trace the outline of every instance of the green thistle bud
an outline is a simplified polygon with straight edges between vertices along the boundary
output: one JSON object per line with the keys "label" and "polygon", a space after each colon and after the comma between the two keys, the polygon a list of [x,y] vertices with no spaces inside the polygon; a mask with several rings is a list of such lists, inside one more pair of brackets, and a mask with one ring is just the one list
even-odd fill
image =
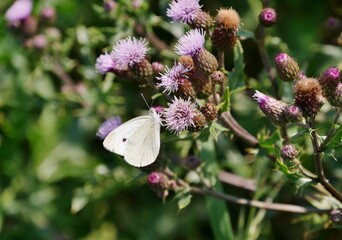
{"label": "green thistle bud", "polygon": [[301,108],[303,115],[305,118],[310,117],[312,117],[316,115],[323,104],[323,97],[321,88],[318,82],[315,78],[307,78],[301,80],[296,83],[294,87],[295,101],[295,105],[296,105]]}
{"label": "green thistle bud", "polygon": [[193,72],[192,70],[192,75],[189,76],[189,80],[190,80],[198,98],[204,98],[209,97],[212,91],[212,85],[210,81],[209,77],[201,72],[197,71],[197,69],[196,68]]}
{"label": "green thistle bud", "polygon": [[214,120],[215,118],[216,120],[217,114],[217,109],[215,104],[211,103],[207,103],[203,106],[202,106],[200,110],[203,114],[208,122],[210,122]]}
{"label": "green thistle bud", "polygon": [[193,125],[192,130],[196,132],[202,130],[207,124],[205,116],[199,111],[198,111],[196,115],[193,117],[194,127]]}
{"label": "green thistle bud", "polygon": [[191,82],[186,78],[181,78],[177,81],[179,81],[178,89],[177,91],[177,95],[182,98],[187,99],[189,98],[193,100],[196,96],[196,94]]}
{"label": "green thistle bud", "polygon": [[299,152],[298,151],[295,147],[294,145],[290,144],[286,144],[286,146],[285,144],[281,150],[281,155],[283,159],[288,160],[292,160],[296,158]]}
{"label": "green thistle bud", "polygon": [[233,9],[232,8],[228,9],[220,9],[217,14],[215,27],[212,34],[211,39],[214,47],[220,51],[231,50],[235,44],[237,40],[237,33],[240,26],[240,18],[239,14]]}
{"label": "green thistle bud", "polygon": [[212,26],[213,22],[213,20],[211,16],[207,13],[201,10],[199,10],[194,17],[194,18],[189,24],[191,28],[199,28],[208,29]]}
{"label": "green thistle bud", "polygon": [[151,78],[153,74],[153,70],[152,66],[148,60],[144,59],[143,60],[139,62],[134,64],[131,69],[130,68],[132,74],[132,78],[136,80],[141,83],[147,83]]}
{"label": "green thistle bud", "polygon": [[281,79],[282,80],[286,82],[293,81],[294,79],[298,79],[299,77],[300,70],[298,65],[295,60],[285,53],[280,53],[276,55],[275,60],[275,66],[278,74]]}
{"label": "green thistle bud", "polygon": [[194,65],[197,70],[208,76],[218,68],[218,62],[215,56],[205,49],[202,49],[199,53],[193,57]]}
{"label": "green thistle bud", "polygon": [[214,84],[220,84],[224,81],[226,76],[225,75],[222,71],[214,71],[210,76],[211,79]]}

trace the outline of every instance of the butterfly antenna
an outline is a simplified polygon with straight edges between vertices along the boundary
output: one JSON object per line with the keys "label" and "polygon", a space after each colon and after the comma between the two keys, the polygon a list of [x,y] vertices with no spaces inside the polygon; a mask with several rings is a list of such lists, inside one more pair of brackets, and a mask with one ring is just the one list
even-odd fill
{"label": "butterfly antenna", "polygon": [[142,97],[145,103],[150,110],[151,107],[151,105],[150,107],[146,100],[143,94],[141,92],[141,97]]}

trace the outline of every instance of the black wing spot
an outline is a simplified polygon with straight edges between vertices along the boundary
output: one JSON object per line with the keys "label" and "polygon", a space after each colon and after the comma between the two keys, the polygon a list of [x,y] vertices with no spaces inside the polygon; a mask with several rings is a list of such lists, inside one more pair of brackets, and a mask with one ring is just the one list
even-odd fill
{"label": "black wing spot", "polygon": [[122,141],[125,142],[126,142],[127,138],[123,138]]}

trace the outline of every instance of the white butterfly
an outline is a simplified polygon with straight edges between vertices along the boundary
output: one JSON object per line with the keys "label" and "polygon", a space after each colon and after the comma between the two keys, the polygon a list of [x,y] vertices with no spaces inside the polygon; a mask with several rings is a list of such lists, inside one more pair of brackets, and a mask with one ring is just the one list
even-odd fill
{"label": "white butterfly", "polygon": [[108,150],[124,157],[124,160],[129,164],[136,167],[143,167],[152,164],[156,159],[159,153],[160,147],[160,131],[161,121],[160,117],[153,107],[151,108],[148,115],[136,117],[119,126],[109,133],[107,137],[104,139],[103,146]]}

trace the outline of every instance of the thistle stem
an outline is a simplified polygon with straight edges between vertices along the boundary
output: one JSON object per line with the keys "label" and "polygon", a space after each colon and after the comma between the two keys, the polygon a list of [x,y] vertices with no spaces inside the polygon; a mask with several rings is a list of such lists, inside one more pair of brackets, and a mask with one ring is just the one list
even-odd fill
{"label": "thistle stem", "polygon": [[288,212],[299,213],[322,212],[326,212],[329,210],[322,210],[314,208],[304,207],[296,205],[286,204],[275,203],[265,202],[240,198],[227,194],[208,189],[201,188],[199,187],[191,186],[190,189],[191,192],[203,195],[207,195],[235,204],[253,207],[270,210]]}

